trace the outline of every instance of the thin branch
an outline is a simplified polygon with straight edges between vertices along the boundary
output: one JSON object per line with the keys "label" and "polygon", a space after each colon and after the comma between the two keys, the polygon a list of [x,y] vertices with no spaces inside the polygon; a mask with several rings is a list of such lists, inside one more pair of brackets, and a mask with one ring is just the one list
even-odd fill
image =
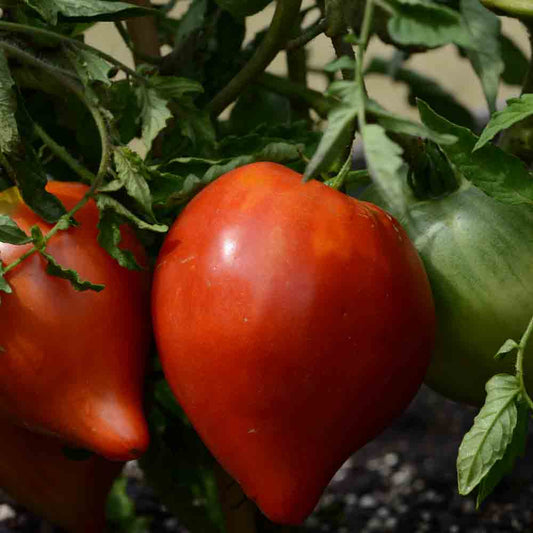
{"label": "thin branch", "polygon": [[320,35],[324,33],[328,26],[328,22],[326,18],[323,18],[309,28],[303,30],[301,35],[289,41],[286,46],[286,50],[292,50],[304,47],[306,45]]}
{"label": "thin branch", "polygon": [[[135,60],[142,59],[140,55],[147,57],[160,57],[160,50],[158,30],[155,18],[151,16],[127,19],[126,24],[133,44],[132,49],[134,52]],[[128,0],[132,3],[139,6],[150,7],[150,0]],[[135,54],[136,50],[140,54]]]}
{"label": "thin branch", "polygon": [[81,41],[44,29],[31,26],[3,21],[0,21],[0,30],[5,30],[9,32],[13,32],[41,36],[57,40],[59,42],[69,43],[77,47],[91,52],[99,56],[103,59],[116,66],[132,77],[146,84],[147,80],[143,76],[110,55],[95,48]]}
{"label": "thin branch", "polygon": [[270,27],[265,37],[253,56],[243,68],[213,99],[206,108],[213,116],[217,116],[240,95],[243,89],[265,70],[282,48],[284,48],[298,19],[302,0],[278,0],[275,13]]}

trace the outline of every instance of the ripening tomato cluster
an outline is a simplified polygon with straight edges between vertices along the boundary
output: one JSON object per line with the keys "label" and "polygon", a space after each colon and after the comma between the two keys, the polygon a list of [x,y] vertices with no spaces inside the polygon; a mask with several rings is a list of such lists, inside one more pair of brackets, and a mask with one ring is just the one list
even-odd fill
{"label": "ripening tomato cluster", "polygon": [[[122,269],[97,243],[98,210],[91,200],[76,215],[79,226],[57,234],[49,242],[48,251],[60,264],[78,271],[81,277],[106,286],[102,292],[75,292],[68,281],[47,275],[43,259],[36,253],[6,275],[14,293],[3,296],[0,308],[0,420],[0,487],[37,512],[70,531],[87,533],[103,531],[105,495],[123,462],[140,456],[148,447],[149,435],[143,411],[143,382],[152,323],[161,363],[173,392],[208,448],[270,519],[282,523],[299,524],[311,512],[328,481],[348,456],[382,431],[409,403],[424,378],[433,345],[435,318],[431,292],[421,260],[400,224],[378,207],[349,197],[315,181],[304,184],[299,174],[276,164],[258,163],[232,171],[203,190],[182,212],[166,237],[154,273]],[[25,232],[36,224],[45,232],[51,229],[12,192],[0,202],[0,212],[10,215]],[[51,182],[47,187],[70,210],[87,191],[81,184]],[[63,445],[91,450],[97,454],[85,462],[70,461],[62,452]],[[7,265],[25,253],[28,247],[0,244],[0,259]],[[147,259],[135,237],[125,229],[122,242],[143,265]]]}

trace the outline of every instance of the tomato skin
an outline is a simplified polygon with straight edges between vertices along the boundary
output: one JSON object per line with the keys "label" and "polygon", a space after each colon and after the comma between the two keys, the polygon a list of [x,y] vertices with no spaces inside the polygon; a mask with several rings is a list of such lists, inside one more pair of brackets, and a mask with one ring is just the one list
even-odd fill
{"label": "tomato skin", "polygon": [[[435,351],[426,379],[428,385],[451,400],[481,406],[486,398],[485,383],[495,374],[505,372],[514,373],[515,358],[511,356],[496,361],[493,357],[507,338],[519,340],[533,314],[533,274],[532,261],[533,239],[533,209],[528,205],[511,205],[498,202],[465,181],[460,189],[441,199],[413,203],[409,208],[409,217],[404,224],[423,260],[432,286],[437,314],[437,337]],[[528,390],[533,390],[533,345],[529,343],[524,359],[524,374]]]}
{"label": "tomato skin", "polygon": [[[76,292],[68,281],[46,274],[44,260],[36,253],[6,275],[14,293],[2,296],[0,308],[0,344],[4,349],[0,374],[0,414],[27,428],[57,436],[75,446],[90,449],[112,460],[127,460],[137,457],[147,448],[149,436],[142,408],[142,396],[145,361],[150,342],[149,291],[149,272],[133,272],[120,267],[97,243],[98,209],[91,199],[75,216],[81,226],[56,234],[49,242],[47,250],[61,264],[78,271],[81,277],[106,286],[102,292]],[[35,223],[46,233],[51,228],[21,202],[0,205],[27,233]],[[79,201],[87,190],[86,186],[73,183],[50,182],[46,189],[55,194],[69,210]],[[0,243],[0,259],[7,265],[15,260],[29,248]],[[135,251],[141,261],[144,253],[132,233],[124,232],[124,246]]]}
{"label": "tomato skin", "polygon": [[83,461],[71,461],[64,455],[61,442],[53,438],[33,433],[2,420],[0,424],[0,488],[13,497],[16,501],[42,517],[72,533],[101,533],[105,528],[105,507],[107,495],[113,482],[123,468],[123,463],[111,462],[97,456],[93,456]]}
{"label": "tomato skin", "polygon": [[272,521],[298,525],[312,511],[328,481],[349,455],[383,430],[409,403],[422,381],[430,356],[434,330],[434,311],[429,287],[422,264],[402,228],[387,214],[371,204],[359,202],[314,181],[304,184],[299,174],[273,163],[257,163],[232,171],[206,188],[186,207],[169,232],[157,262],[152,293],[152,314],[156,339],[164,371],[176,397],[212,453]]}

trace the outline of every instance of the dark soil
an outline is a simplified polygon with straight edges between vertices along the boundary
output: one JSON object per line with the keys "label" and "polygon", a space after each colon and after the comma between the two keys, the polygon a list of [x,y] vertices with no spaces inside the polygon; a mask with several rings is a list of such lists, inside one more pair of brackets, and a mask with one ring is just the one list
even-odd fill
{"label": "dark soil", "polygon": [[[460,440],[471,424],[476,411],[448,401],[424,387],[409,408],[390,428],[347,461],[335,476],[314,513],[307,521],[304,529],[310,533],[327,532],[350,533],[389,532],[416,533],[460,533],[533,532],[533,450],[530,446],[525,458],[518,463],[513,474],[502,483],[480,510],[476,511],[474,498],[459,497],[456,488],[455,460]],[[150,533],[181,533],[186,531],[175,517],[166,512],[149,489],[132,476],[131,485],[138,512],[153,517]],[[0,493],[0,533],[55,533],[51,526],[43,526],[40,521]]]}

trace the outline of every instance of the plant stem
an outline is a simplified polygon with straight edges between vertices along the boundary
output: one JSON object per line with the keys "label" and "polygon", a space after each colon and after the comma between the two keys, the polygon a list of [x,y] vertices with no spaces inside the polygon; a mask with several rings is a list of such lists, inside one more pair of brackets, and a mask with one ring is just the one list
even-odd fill
{"label": "plant stem", "polygon": [[519,344],[517,352],[516,367],[516,374],[518,378],[520,383],[521,391],[529,406],[533,411],[533,401],[527,392],[524,379],[523,362],[526,347],[533,332],[533,317],[532,317],[525,332],[522,337]]}
{"label": "plant stem", "polygon": [[315,24],[305,30],[302,31],[301,35],[289,41],[286,46],[286,50],[291,50],[304,47],[304,46],[323,33],[327,28],[328,24],[327,19],[323,18]]}
{"label": "plant stem", "polygon": [[366,126],[366,90],[364,81],[363,70],[364,56],[369,39],[374,5],[374,0],[366,0],[366,4],[364,14],[359,44],[356,51],[356,62],[355,75],[357,86],[358,118],[359,130],[363,136],[363,131]]}
{"label": "plant stem", "polygon": [[114,25],[122,39],[124,43],[132,53],[134,56],[134,58],[138,58],[147,63],[153,65],[160,65],[163,59],[159,56],[153,56],[145,54],[138,50],[132,42],[128,33],[125,29],[120,21],[115,21]]}
{"label": "plant stem", "polygon": [[[350,59],[355,59],[355,54],[353,50],[352,46],[344,41],[344,37],[347,33],[336,35],[331,37],[331,41],[335,50],[336,56],[340,58],[347,55]],[[352,74],[351,70],[347,69],[342,69],[342,73],[343,79],[348,80],[352,78]]]}
{"label": "plant stem", "polygon": [[0,30],[4,30],[11,32],[22,33],[32,35],[36,35],[48,38],[54,39],[59,42],[69,43],[77,47],[91,52],[99,56],[119,68],[132,77],[143,83],[147,83],[146,79],[135,71],[116,59],[112,56],[93,47],[81,41],[44,29],[26,25],[4,21],[0,21]]}
{"label": "plant stem", "polygon": [[301,4],[303,0],[277,0],[276,10],[269,29],[265,37],[252,57],[242,69],[213,99],[207,106],[208,111],[215,117],[224,111],[255,78],[261,74],[286,44],[298,19]]}
{"label": "plant stem", "polygon": [[325,182],[326,185],[333,189],[338,190],[344,185],[345,180],[348,173],[352,168],[352,164],[353,158],[352,151],[351,149],[349,155],[338,174],[333,178]]}
{"label": "plant stem", "polygon": [[95,175],[91,172],[68,153],[68,151],[54,140],[48,134],[41,126],[34,122],[34,130],[36,133],[51,151],[64,162],[81,178],[86,182],[93,183],[95,179]]}
{"label": "plant stem", "polygon": [[335,99],[324,95],[324,94],[281,77],[265,72],[258,78],[257,83],[265,88],[282,95],[305,102],[309,106],[315,110],[322,118],[326,118],[329,111],[335,104]]}

